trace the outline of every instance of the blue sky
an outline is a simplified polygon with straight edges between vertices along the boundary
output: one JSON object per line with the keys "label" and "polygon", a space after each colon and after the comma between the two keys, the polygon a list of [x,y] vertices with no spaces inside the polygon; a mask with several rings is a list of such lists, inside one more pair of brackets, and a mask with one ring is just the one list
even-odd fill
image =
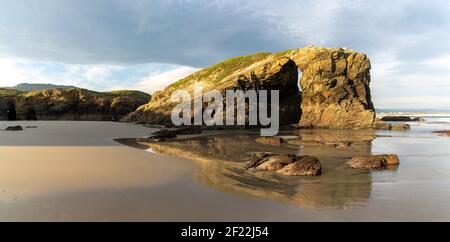
{"label": "blue sky", "polygon": [[331,1],[295,0],[241,0],[76,0],[0,0],[0,86],[10,86],[24,82],[66,84],[102,91],[125,88],[140,89],[151,93],[201,68],[230,57],[262,51],[272,52],[309,45],[350,48],[368,54],[372,62],[372,89],[375,106],[382,108],[450,108],[450,2],[446,0],[419,1],[399,0],[394,1],[372,0],[335,0]]}

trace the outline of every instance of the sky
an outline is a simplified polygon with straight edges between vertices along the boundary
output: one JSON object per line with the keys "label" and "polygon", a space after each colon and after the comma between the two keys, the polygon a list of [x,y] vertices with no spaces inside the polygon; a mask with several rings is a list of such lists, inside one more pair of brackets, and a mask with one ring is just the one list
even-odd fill
{"label": "sky", "polygon": [[331,47],[346,47],[368,55],[372,64],[372,81],[371,86],[374,104],[379,108],[401,108],[416,109],[427,108],[450,109],[450,0],[432,0],[428,1],[406,0],[387,1],[375,0],[194,0],[0,0],[0,86],[13,86],[19,83],[47,83],[73,85],[99,91],[122,89],[137,89],[152,93],[204,67],[234,56],[245,55],[261,51],[274,52],[311,45]]}

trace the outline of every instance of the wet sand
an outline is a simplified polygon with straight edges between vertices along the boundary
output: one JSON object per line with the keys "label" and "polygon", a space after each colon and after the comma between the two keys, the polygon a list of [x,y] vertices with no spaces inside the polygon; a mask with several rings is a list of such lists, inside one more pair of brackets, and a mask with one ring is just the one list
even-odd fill
{"label": "wet sand", "polygon": [[[328,131],[301,131],[302,139],[321,140],[354,139],[360,141],[356,146],[341,149],[313,146],[295,146],[269,147],[255,143],[253,134],[230,132],[221,135],[203,136],[169,144],[150,144],[143,142],[138,143],[134,138],[146,136],[155,130],[138,125],[107,122],[0,122],[0,129],[8,125],[38,126],[21,132],[0,132],[0,221],[7,221],[450,221],[450,138],[431,133],[431,131],[450,129],[449,124],[413,124],[412,132],[395,132],[385,131],[373,133],[349,131],[332,132]],[[250,173],[241,168],[248,153],[265,150],[317,155],[323,163],[324,171],[321,177],[296,178],[279,176],[269,173]],[[366,154],[395,153],[400,156],[401,164],[397,170],[368,172],[346,169],[342,164],[350,155]],[[130,147],[114,141],[119,138]]]}

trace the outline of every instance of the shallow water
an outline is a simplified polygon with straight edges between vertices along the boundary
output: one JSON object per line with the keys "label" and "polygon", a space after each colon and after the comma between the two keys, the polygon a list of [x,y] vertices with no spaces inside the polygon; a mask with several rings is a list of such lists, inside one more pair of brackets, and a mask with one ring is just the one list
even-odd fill
{"label": "shallow water", "polygon": [[[308,146],[284,145],[277,147],[260,145],[254,141],[256,135],[251,132],[216,132],[209,136],[194,137],[187,140],[155,144],[133,138],[146,136],[156,130],[137,125],[107,122],[0,122],[0,128],[14,124],[25,126],[38,126],[21,132],[0,132],[0,220],[5,221],[222,221],[402,221],[450,221],[450,138],[432,134],[433,130],[450,129],[450,124],[431,122],[425,123],[412,123],[412,132],[368,131],[314,131],[288,132],[283,135],[300,135],[301,139],[331,142],[352,140],[354,144],[348,148],[336,148],[312,145]],[[324,168],[321,177],[285,177],[265,172],[248,172],[243,167],[251,152],[259,151],[283,152],[314,155],[319,157]],[[343,164],[351,155],[395,153],[400,156],[401,164],[396,170],[368,172],[348,169]],[[118,138],[130,138],[119,140],[132,148],[113,141]]]}

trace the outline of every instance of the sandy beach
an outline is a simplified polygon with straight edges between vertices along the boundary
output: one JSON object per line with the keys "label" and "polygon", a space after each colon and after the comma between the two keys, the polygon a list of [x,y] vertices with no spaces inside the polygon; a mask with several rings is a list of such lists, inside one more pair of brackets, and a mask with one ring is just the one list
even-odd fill
{"label": "sandy beach", "polygon": [[[7,221],[343,221],[450,221],[450,155],[449,151],[450,139],[430,132],[434,130],[450,129],[450,124],[428,122],[412,124],[412,132],[377,131],[373,133],[349,131],[332,132],[300,131],[311,137],[374,137],[369,145],[346,150],[311,147],[264,147],[255,143],[253,134],[233,133],[205,135],[172,145],[151,146],[147,144],[133,145],[134,138],[145,137],[156,130],[139,125],[109,122],[0,122],[2,127],[14,124],[38,127],[16,132],[0,132],[0,221]],[[240,169],[243,163],[237,162],[248,152],[257,151],[263,149],[317,155],[323,163],[324,171],[321,177],[288,178],[270,174],[253,174]],[[346,169],[341,165],[352,153],[395,153],[400,156],[401,164],[396,170],[365,172]],[[113,140],[127,138],[129,147]],[[186,151],[177,154],[181,147]]]}

